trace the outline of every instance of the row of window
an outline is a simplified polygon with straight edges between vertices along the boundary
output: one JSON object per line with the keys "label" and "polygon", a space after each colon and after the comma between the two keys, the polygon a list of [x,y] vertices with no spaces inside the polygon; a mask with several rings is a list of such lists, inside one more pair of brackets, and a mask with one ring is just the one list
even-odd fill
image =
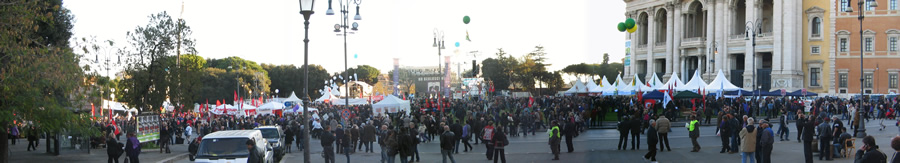
{"label": "row of window", "polygon": [[[890,89],[894,89],[898,88],[898,78],[900,78],[900,73],[889,73],[888,76],[888,88]],[[872,73],[865,73],[863,76],[863,87],[866,88],[873,88],[873,82],[874,74]],[[848,86],[848,73],[839,73],[838,76],[839,80],[838,84],[840,89],[841,88],[847,88]],[[818,81],[818,73],[812,73],[812,71],[810,75],[811,77],[811,85],[813,81],[812,77],[814,76],[816,77],[816,81]],[[818,70],[818,68],[812,68],[811,71],[814,69]],[[814,86],[818,86],[818,83],[817,85]]]}
{"label": "row of window", "polygon": [[[900,51],[900,48],[898,48],[898,41],[900,41],[900,39],[896,36],[892,37],[888,37],[888,41],[887,48],[889,52],[896,52]],[[862,49],[866,52],[874,52],[874,37],[865,37],[864,40],[864,49]],[[849,39],[847,38],[840,38],[839,41],[839,51],[842,52],[849,52]]]}
{"label": "row of window", "polygon": [[[847,11],[852,5],[854,5],[849,3],[850,0],[841,0],[841,4],[840,9],[842,11]],[[891,10],[898,10],[898,0],[888,0],[888,9]],[[871,7],[868,0],[860,0],[858,1],[863,1],[865,2],[864,6],[866,7],[866,11],[874,11],[875,9],[875,7]]]}

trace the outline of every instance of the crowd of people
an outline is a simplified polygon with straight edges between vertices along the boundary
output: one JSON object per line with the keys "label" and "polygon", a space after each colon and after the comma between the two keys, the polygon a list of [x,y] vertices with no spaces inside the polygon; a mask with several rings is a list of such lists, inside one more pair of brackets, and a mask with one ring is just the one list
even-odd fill
{"label": "crowd of people", "polygon": [[[812,162],[812,142],[817,140],[820,161],[840,157],[847,140],[857,135],[858,126],[870,120],[881,120],[881,129],[885,129],[884,120],[897,118],[900,102],[896,99],[859,100],[824,97],[810,100],[780,97],[750,98],[725,98],[707,97],[703,99],[679,100],[669,103],[646,103],[638,97],[614,96],[575,96],[557,97],[545,96],[521,98],[501,97],[459,99],[411,99],[411,110],[392,113],[375,112],[370,105],[343,106],[326,103],[315,103],[308,107],[317,109],[307,121],[297,114],[267,115],[244,117],[207,115],[196,113],[172,113],[159,115],[159,139],[157,143],[161,152],[171,153],[168,145],[201,139],[204,135],[223,130],[243,130],[268,125],[280,125],[284,130],[285,151],[292,152],[292,148],[303,151],[304,132],[309,132],[312,139],[319,139],[323,148],[323,156],[327,162],[334,162],[335,154],[343,154],[349,161],[351,154],[358,152],[372,152],[376,142],[381,149],[382,162],[394,162],[399,159],[402,163],[420,160],[418,145],[438,140],[443,159],[455,162],[452,154],[458,154],[460,143],[466,153],[480,143],[484,145],[486,159],[505,163],[505,149],[509,144],[508,137],[537,136],[539,131],[547,131],[552,159],[558,161],[563,142],[568,153],[574,152],[573,139],[590,127],[602,126],[608,114],[615,114],[620,137],[617,150],[627,150],[630,138],[631,150],[640,150],[642,138],[650,149],[644,158],[656,162],[656,152],[671,151],[668,135],[673,130],[672,123],[681,119],[687,119],[687,130],[693,146],[691,152],[697,152],[701,149],[698,143],[700,124],[715,125],[714,133],[721,138],[721,153],[740,153],[743,162],[770,162],[776,137],[781,141],[791,141],[788,126],[794,122],[798,130],[796,140],[804,145],[804,157],[807,162]],[[110,162],[116,162],[123,153],[132,162],[137,162],[141,144],[135,137],[136,120],[118,117],[114,119],[100,119],[94,123],[103,136],[91,138],[91,147],[117,147],[109,150]],[[32,138],[37,147],[36,128],[25,124],[19,124],[6,131],[13,139],[23,134],[29,139],[29,152]],[[877,146],[869,145],[865,138],[857,159],[870,159],[867,153],[878,153]],[[126,135],[126,143],[119,143],[121,135]]]}

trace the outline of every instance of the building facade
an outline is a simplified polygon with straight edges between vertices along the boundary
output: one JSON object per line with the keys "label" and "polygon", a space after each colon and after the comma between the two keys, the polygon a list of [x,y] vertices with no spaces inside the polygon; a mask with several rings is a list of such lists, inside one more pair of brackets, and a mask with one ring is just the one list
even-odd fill
{"label": "building facade", "polygon": [[835,94],[833,75],[835,75],[832,70],[834,69],[835,55],[832,50],[834,44],[832,35],[835,28],[833,13],[833,0],[803,0],[803,19],[801,19],[803,26],[802,38],[803,43],[801,48],[803,52],[802,61],[802,68],[804,76],[804,86],[808,91],[823,94]]}
{"label": "building facade", "polygon": [[716,70],[722,70],[731,82],[746,89],[757,87],[764,90],[787,89],[791,91],[804,88],[805,71],[802,63],[804,36],[803,24],[804,7],[801,0],[626,0],[626,17],[636,20],[637,31],[626,36],[630,43],[629,66],[625,67],[625,77],[629,78],[636,74],[646,80],[656,75],[662,79],[667,79],[674,73],[678,73],[682,80],[686,81],[693,77],[694,71],[700,71],[704,79],[708,82],[715,77]]}
{"label": "building facade", "polygon": [[[836,25],[835,25],[833,49],[835,56],[834,72],[836,76],[832,79],[837,86],[833,90],[839,94],[859,94],[862,90],[867,94],[879,94],[898,93],[898,78],[900,78],[900,50],[897,43],[900,38],[900,12],[898,10],[898,0],[877,0],[878,7],[873,7],[866,3],[861,11],[856,1],[840,0],[832,0],[833,8]],[[858,19],[860,12],[864,12],[865,18],[861,23]]]}

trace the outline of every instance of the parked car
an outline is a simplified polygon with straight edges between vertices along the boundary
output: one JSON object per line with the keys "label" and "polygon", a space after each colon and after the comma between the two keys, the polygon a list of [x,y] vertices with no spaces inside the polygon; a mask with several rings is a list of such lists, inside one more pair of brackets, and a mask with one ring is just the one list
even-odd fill
{"label": "parked car", "polygon": [[247,148],[246,143],[248,139],[256,142],[256,148],[259,155],[263,157],[262,160],[266,163],[274,163],[274,152],[272,148],[259,130],[230,130],[228,131],[219,131],[206,135],[201,141],[196,155],[195,162],[210,163],[240,163],[247,162],[250,152]]}
{"label": "parked car", "polygon": [[284,142],[284,132],[280,126],[261,126],[254,129],[259,130],[262,134],[263,138],[264,138],[268,141],[269,145],[273,147],[275,154],[275,161],[279,163],[285,154],[284,145],[283,140]]}

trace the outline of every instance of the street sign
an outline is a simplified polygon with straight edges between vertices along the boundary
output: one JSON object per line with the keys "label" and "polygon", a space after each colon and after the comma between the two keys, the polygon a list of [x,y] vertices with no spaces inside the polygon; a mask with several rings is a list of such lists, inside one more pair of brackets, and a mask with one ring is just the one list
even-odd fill
{"label": "street sign", "polygon": [[801,94],[804,96],[808,95],[807,94],[807,89],[803,88],[805,89],[802,89]]}
{"label": "street sign", "polygon": [[781,89],[780,92],[782,96],[786,96],[786,90],[785,89]]}

